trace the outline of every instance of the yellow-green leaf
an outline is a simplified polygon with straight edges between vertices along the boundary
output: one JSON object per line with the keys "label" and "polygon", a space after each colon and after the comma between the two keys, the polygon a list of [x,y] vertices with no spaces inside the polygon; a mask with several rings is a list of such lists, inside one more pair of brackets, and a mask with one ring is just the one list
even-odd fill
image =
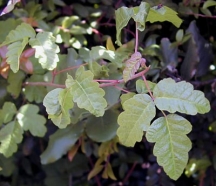
{"label": "yellow-green leaf", "polygon": [[188,162],[188,153],[191,148],[191,141],[186,135],[191,131],[192,127],[189,121],[188,121],[182,117],[175,114],[170,114],[170,115],[156,119],[147,130],[146,137],[149,142],[155,142],[155,144],[153,152],[157,159],[158,164],[162,166],[167,175],[172,179],[177,180],[181,175]]}
{"label": "yellow-green leaf", "polygon": [[69,74],[66,83],[66,87],[69,88],[71,93],[73,97],[73,101],[76,102],[79,108],[83,108],[87,110],[91,113],[95,115],[96,117],[103,116],[105,109],[107,105],[106,101],[103,97],[105,94],[104,90],[100,88],[98,83],[93,81],[93,74],[90,70],[86,71],[85,72],[84,67],[81,67],[77,70],[76,74],[76,78],[74,79]]}
{"label": "yellow-green leaf", "polygon": [[170,113],[174,113],[177,111],[183,113],[194,115],[198,113],[204,114],[205,113],[209,112],[210,108],[210,105],[208,100],[204,97],[204,93],[200,91],[196,90],[194,90],[193,85],[184,81],[183,81],[176,83],[173,79],[169,78],[160,81],[155,87],[153,91],[153,95],[156,99],[154,101],[159,110],[166,110],[170,112]]}
{"label": "yellow-green leaf", "polygon": [[118,118],[118,124],[120,125],[117,131],[117,134],[121,143],[126,146],[130,146],[133,147],[137,141],[141,141],[143,135],[143,131],[146,131],[150,125],[151,120],[155,117],[156,111],[154,104],[150,96],[146,94],[137,94],[128,100],[124,102],[123,107],[126,110],[120,114]]}

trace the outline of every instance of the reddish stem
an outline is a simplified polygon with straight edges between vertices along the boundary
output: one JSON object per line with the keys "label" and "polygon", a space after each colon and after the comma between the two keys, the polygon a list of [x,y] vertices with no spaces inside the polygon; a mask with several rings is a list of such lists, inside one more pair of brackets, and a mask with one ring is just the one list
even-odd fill
{"label": "reddish stem", "polygon": [[152,99],[154,100],[154,98],[151,91],[147,81],[144,75],[142,75],[142,77],[144,81],[146,87]]}
{"label": "reddish stem", "polygon": [[137,164],[137,162],[134,162],[131,168],[124,179],[122,183],[122,185],[125,185],[131,175],[135,168]]}
{"label": "reddish stem", "polygon": [[[94,177],[94,178],[97,184],[97,186],[102,186],[99,179],[97,175]],[[94,166],[91,158],[89,156],[88,160],[89,159],[90,164],[93,169],[94,167]]]}
{"label": "reddish stem", "polygon": [[186,13],[184,14],[191,15],[200,17],[209,18],[216,19],[216,16],[205,15],[201,14],[190,13]]}
{"label": "reddish stem", "polygon": [[22,84],[25,86],[50,86],[58,88],[66,88],[66,86],[64,85],[52,83],[46,82],[26,82]]}
{"label": "reddish stem", "polygon": [[65,69],[55,72],[55,75],[57,75],[61,73],[69,71],[80,67],[81,66],[85,66],[89,64],[87,63],[85,63],[83,64],[71,67],[69,67]]}

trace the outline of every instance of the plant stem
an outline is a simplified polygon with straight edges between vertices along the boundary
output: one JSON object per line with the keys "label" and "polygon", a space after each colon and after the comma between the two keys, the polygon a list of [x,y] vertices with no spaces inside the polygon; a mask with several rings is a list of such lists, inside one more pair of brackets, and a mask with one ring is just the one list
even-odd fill
{"label": "plant stem", "polygon": [[135,43],[135,54],[138,50],[138,31],[137,26],[138,28],[138,23],[136,21],[136,30]]}
{"label": "plant stem", "polygon": [[151,91],[147,81],[144,75],[142,75],[142,77],[144,81],[146,87],[152,99],[153,101],[154,99],[154,98]]}
{"label": "plant stem", "polygon": [[22,84],[25,86],[50,86],[58,88],[66,88],[66,86],[64,85],[52,83],[46,82],[26,82]]}
{"label": "plant stem", "polygon": [[131,168],[124,179],[122,183],[122,185],[125,185],[129,178],[135,168],[137,164],[137,162],[134,162]]}
{"label": "plant stem", "polygon": [[69,67],[65,69],[55,72],[55,75],[57,75],[61,73],[69,71],[80,67],[81,66],[85,66],[89,64],[87,63],[85,63],[83,64],[71,67]]}
{"label": "plant stem", "polygon": [[[99,179],[97,175],[94,177],[94,178],[97,184],[97,186],[101,186],[100,180]],[[94,167],[91,157],[87,158],[89,159],[90,164],[93,170]]]}

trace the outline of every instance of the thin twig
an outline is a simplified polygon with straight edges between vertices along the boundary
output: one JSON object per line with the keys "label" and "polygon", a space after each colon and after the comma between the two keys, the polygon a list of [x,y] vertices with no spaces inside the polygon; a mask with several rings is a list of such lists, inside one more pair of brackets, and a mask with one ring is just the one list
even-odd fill
{"label": "thin twig", "polygon": [[55,75],[57,75],[61,73],[69,71],[80,67],[81,66],[85,66],[89,64],[87,63],[85,63],[83,64],[71,67],[69,67],[65,69],[55,72]]}
{"label": "thin twig", "polygon": [[122,183],[122,185],[125,185],[131,175],[135,168],[137,164],[137,162],[134,162],[131,168],[124,179]]}
{"label": "thin twig", "polygon": [[147,81],[144,75],[142,75],[142,77],[144,81],[146,87],[152,99],[154,100],[154,98],[151,91]]}
{"label": "thin twig", "polygon": [[[97,175],[95,176],[94,177],[94,178],[97,184],[97,186],[102,186],[99,179]],[[91,158],[89,156],[88,160],[89,159],[90,164],[93,169],[94,167],[94,166]]]}
{"label": "thin twig", "polygon": [[138,23],[136,21],[136,31],[135,44],[135,54],[138,50],[138,28],[137,30],[138,26]]}
{"label": "thin twig", "polygon": [[26,82],[22,84],[25,86],[49,86],[59,88],[66,88],[66,86],[64,85],[58,84],[47,82]]}
{"label": "thin twig", "polygon": [[216,19],[216,16],[206,15],[193,13],[184,13],[187,15],[191,15],[200,17],[209,18]]}

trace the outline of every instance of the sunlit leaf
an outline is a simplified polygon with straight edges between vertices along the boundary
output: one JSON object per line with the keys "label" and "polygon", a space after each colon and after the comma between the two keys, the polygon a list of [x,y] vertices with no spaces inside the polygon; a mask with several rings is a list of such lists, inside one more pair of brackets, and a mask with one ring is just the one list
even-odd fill
{"label": "sunlit leaf", "polygon": [[50,136],[49,143],[47,148],[41,155],[41,162],[42,164],[46,164],[54,162],[62,157],[62,155],[66,154],[69,149],[73,146],[83,131],[83,127],[81,123],[80,123],[76,125],[71,125],[68,127],[64,129],[60,129],[56,132]]}
{"label": "sunlit leaf", "polygon": [[15,104],[10,102],[5,102],[2,109],[0,111],[0,125],[1,127],[2,123],[6,123],[10,122],[13,118],[17,111]]}
{"label": "sunlit leaf", "polygon": [[29,44],[36,50],[35,53],[35,57],[39,59],[39,63],[41,64],[43,68],[50,70],[52,70],[57,67],[57,62],[59,62],[59,59],[57,53],[59,53],[59,48],[55,43],[55,39],[52,34],[51,32],[41,32],[37,34],[36,38],[34,38],[30,39]]}
{"label": "sunlit leaf", "polygon": [[26,37],[21,41],[17,41],[12,43],[7,47],[8,51],[6,54],[7,59],[6,61],[9,65],[10,63],[10,67],[15,74],[19,69],[20,59],[20,57],[24,49],[28,42],[28,38]]}
{"label": "sunlit leaf", "polygon": [[25,131],[28,130],[30,131],[32,135],[40,137],[42,137],[44,136],[46,132],[46,128],[45,126],[46,120],[44,116],[38,114],[39,110],[39,107],[36,105],[31,104],[28,104],[24,105],[20,108],[16,117],[20,125]]}
{"label": "sunlit leaf", "polygon": [[151,23],[158,22],[158,21],[161,22],[168,21],[170,22],[177,27],[179,27],[181,25],[182,21],[177,15],[177,12],[166,6],[164,6],[159,9],[152,7],[150,10],[146,21],[150,21]]}
{"label": "sunlit leaf", "polygon": [[147,130],[146,137],[149,142],[155,142],[153,153],[157,157],[157,161],[159,165],[163,166],[164,170],[169,177],[175,180],[177,180],[183,172],[184,169],[187,164],[188,160],[188,153],[191,148],[191,141],[186,135],[191,131],[192,127],[189,121],[188,121],[182,117],[175,114],[170,114],[170,115],[156,119]]}
{"label": "sunlit leaf", "polygon": [[19,122],[13,121],[9,123],[0,130],[0,143],[1,141],[0,149],[0,153],[1,153],[6,157],[10,157],[13,153],[17,151],[17,148],[18,150],[17,144],[21,142],[23,138],[22,133],[23,135],[23,131],[22,129],[18,123]]}
{"label": "sunlit leaf", "polygon": [[203,3],[203,8],[206,9],[211,6],[216,6],[216,1],[212,0],[208,0]]}
{"label": "sunlit leaf", "polygon": [[155,117],[156,111],[154,104],[150,96],[146,94],[138,94],[124,102],[123,107],[125,111],[120,114],[118,118],[118,124],[120,125],[117,131],[117,134],[121,143],[126,146],[130,146],[132,147],[134,146],[136,142],[141,141],[143,135],[143,131],[146,131],[150,125],[151,120]]}
{"label": "sunlit leaf", "polygon": [[36,34],[35,33],[34,29],[28,24],[24,23],[21,24],[14,29],[16,30],[11,30],[7,36],[5,40],[0,46],[8,45],[8,44],[21,40],[23,40],[23,38],[34,38]]}
{"label": "sunlit leaf", "polygon": [[111,37],[108,37],[106,43],[106,47],[108,50],[115,51],[115,48],[112,41]]}
{"label": "sunlit leaf", "polygon": [[198,113],[204,114],[205,113],[209,112],[210,108],[210,105],[208,100],[204,97],[204,93],[200,91],[196,90],[194,90],[193,85],[184,81],[179,82],[177,83],[173,80],[171,78],[167,78],[160,81],[155,87],[153,91],[153,96],[156,97],[154,101],[159,110],[166,110],[170,112],[170,113],[174,113],[177,111],[183,113],[194,115]]}
{"label": "sunlit leaf", "polygon": [[9,0],[6,7],[3,9],[0,15],[1,16],[10,12],[13,10],[16,3],[20,2],[20,0]]}
{"label": "sunlit leaf", "polygon": [[66,87],[69,88],[73,97],[73,101],[77,103],[78,107],[83,108],[87,110],[91,113],[95,115],[96,117],[103,116],[105,109],[107,105],[106,101],[103,97],[105,94],[104,90],[100,88],[98,83],[93,81],[93,75],[91,71],[86,71],[85,72],[84,67],[80,67],[77,71],[76,73],[76,77],[74,80],[71,75],[70,77],[68,74],[68,77],[66,81]]}

